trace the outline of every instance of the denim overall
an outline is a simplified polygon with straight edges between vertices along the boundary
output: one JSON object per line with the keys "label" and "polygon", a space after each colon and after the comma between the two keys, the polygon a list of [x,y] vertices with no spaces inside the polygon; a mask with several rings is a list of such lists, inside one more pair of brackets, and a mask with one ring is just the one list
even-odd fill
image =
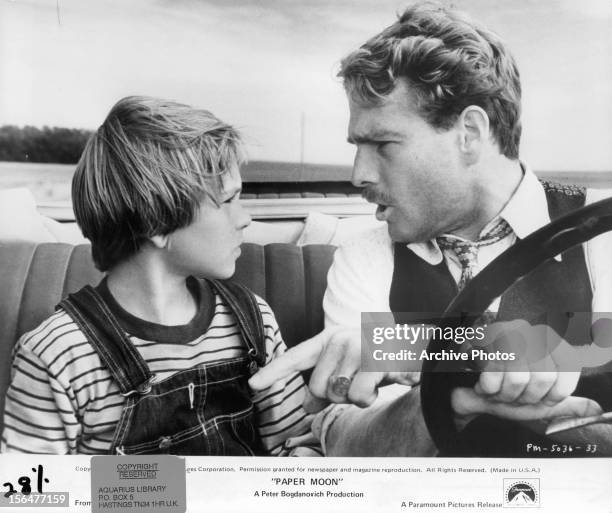
{"label": "denim overall", "polygon": [[58,306],[66,311],[83,332],[113,376],[125,401],[110,450],[111,454],[231,455],[237,456],[266,454],[255,423],[253,402],[247,380],[265,361],[263,320],[255,298],[250,291],[237,283],[209,281],[235,315],[243,338],[248,349],[246,356],[215,361],[178,372],[159,382],[153,383],[154,377],[146,362],[135,348],[100,294],[90,285],[63,300]]}

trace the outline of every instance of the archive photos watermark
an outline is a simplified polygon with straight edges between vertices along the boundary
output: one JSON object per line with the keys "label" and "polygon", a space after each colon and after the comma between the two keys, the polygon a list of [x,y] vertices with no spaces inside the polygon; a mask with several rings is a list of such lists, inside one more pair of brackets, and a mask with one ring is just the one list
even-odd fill
{"label": "archive photos watermark", "polygon": [[381,372],[419,372],[426,361],[433,363],[428,367],[434,372],[464,372],[472,370],[509,370],[527,367],[537,371],[579,371],[586,367],[598,367],[608,364],[612,373],[612,313],[574,312],[548,312],[532,319],[496,320],[494,314],[486,313],[482,315],[463,313],[450,316],[434,312],[414,312],[390,313],[366,312],[362,314],[361,329],[362,370]]}

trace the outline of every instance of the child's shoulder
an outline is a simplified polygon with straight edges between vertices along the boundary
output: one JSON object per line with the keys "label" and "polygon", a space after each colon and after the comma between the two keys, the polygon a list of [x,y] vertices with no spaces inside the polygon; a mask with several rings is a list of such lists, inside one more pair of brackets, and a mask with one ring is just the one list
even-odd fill
{"label": "child's shoulder", "polygon": [[[251,291],[256,301],[258,307],[261,313],[263,323],[265,344],[268,359],[272,357],[280,351],[283,352],[285,348],[277,321],[272,309],[265,299]],[[231,310],[228,304],[218,292],[216,292],[216,314],[215,319],[219,319],[218,313],[230,314]]]}
{"label": "child's shoulder", "polygon": [[253,294],[256,300],[262,315],[266,316],[266,315],[274,317],[274,314],[269,304],[262,298],[256,294]]}
{"label": "child's shoulder", "polygon": [[[277,324],[272,310],[269,304],[263,298],[246,287],[243,286],[239,288],[245,289],[254,297],[264,320],[264,324],[269,321],[267,324],[271,324],[275,325]],[[213,288],[216,308],[222,307],[227,313],[231,310],[228,302],[219,291]]]}
{"label": "child's shoulder", "polygon": [[34,329],[22,335],[18,342],[18,349],[24,350],[29,353],[35,356],[43,362],[52,363],[61,355],[72,352],[77,348],[87,344],[87,338],[70,316],[65,311],[61,309],[46,319],[38,326]]}

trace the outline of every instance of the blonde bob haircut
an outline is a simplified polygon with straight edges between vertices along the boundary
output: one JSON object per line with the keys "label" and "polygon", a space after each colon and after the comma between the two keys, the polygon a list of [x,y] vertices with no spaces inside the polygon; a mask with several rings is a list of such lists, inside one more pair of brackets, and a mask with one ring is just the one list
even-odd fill
{"label": "blonde bob haircut", "polygon": [[105,271],[139,251],[144,242],[156,235],[165,235],[188,225],[193,221],[202,201],[207,197],[217,205],[219,194],[222,190],[222,176],[228,172],[237,172],[244,155],[239,133],[231,126],[221,121],[208,111],[157,98],[131,96],[122,99],[114,105],[104,122],[88,141],[76,168],[72,183],[72,199],[76,220],[84,235],[91,241],[93,261],[99,270]]}

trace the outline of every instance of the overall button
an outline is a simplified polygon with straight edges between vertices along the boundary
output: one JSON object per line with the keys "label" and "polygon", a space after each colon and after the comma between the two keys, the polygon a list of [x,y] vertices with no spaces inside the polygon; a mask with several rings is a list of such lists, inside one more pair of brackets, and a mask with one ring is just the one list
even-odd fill
{"label": "overall button", "polygon": [[144,395],[149,394],[152,388],[151,384],[147,382],[137,387],[136,391],[141,395]]}
{"label": "overall button", "polygon": [[256,361],[251,361],[249,364],[249,371],[251,375],[254,375],[259,369],[259,367]]}
{"label": "overall button", "polygon": [[137,392],[141,395],[145,395],[150,393],[152,388],[153,381],[156,377],[154,373],[147,381],[146,381],[142,383],[136,388],[136,392]]}
{"label": "overall button", "polygon": [[166,449],[170,447],[172,443],[171,438],[169,437],[165,437],[160,441],[159,446],[159,448],[162,449]]}

